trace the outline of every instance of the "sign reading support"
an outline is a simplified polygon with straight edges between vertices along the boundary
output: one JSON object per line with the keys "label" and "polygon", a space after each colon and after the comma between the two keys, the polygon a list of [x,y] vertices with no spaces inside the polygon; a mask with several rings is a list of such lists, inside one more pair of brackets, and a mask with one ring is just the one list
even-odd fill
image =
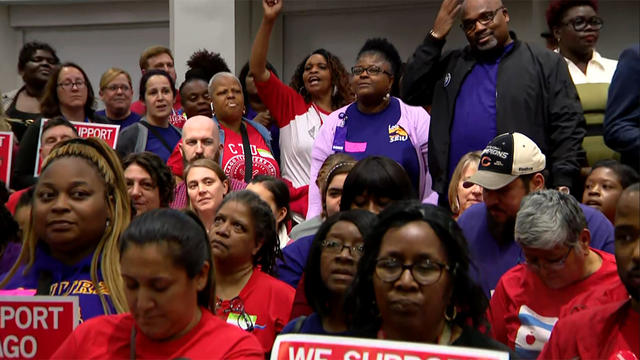
{"label": "sign reading support", "polygon": [[79,305],[77,297],[35,296],[0,296],[0,359],[49,359],[71,332],[75,329],[79,322]]}
{"label": "sign reading support", "polygon": [[382,340],[300,334],[279,335],[275,341],[271,354],[271,360],[396,360],[447,360],[451,359],[462,360],[480,359],[485,360],[509,360],[509,354],[505,352],[471,348],[446,346],[417,343]]}
{"label": "sign reading support", "polygon": [[13,150],[13,132],[0,132],[0,180],[4,181],[8,189],[10,184],[9,184],[11,172],[11,165]]}
{"label": "sign reading support", "polygon": [[[120,127],[120,125],[80,122],[71,122],[77,131],[80,138],[96,137],[105,141],[108,145],[114,149],[116,148]],[[37,146],[36,160],[35,164],[34,177],[38,177],[40,172],[41,163],[43,159],[40,158],[40,152],[42,136],[42,130],[45,124],[48,119],[42,119],[39,134]]]}

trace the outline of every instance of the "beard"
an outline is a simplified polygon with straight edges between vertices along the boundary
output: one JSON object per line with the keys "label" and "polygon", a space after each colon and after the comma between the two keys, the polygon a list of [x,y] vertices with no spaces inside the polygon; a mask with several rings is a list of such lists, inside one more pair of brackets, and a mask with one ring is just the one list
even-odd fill
{"label": "beard", "polygon": [[488,217],[487,218],[488,228],[491,235],[497,240],[498,244],[503,245],[510,243],[514,241],[515,223],[515,217],[509,217],[506,221],[502,222],[498,222],[492,217],[490,213],[487,213]]}

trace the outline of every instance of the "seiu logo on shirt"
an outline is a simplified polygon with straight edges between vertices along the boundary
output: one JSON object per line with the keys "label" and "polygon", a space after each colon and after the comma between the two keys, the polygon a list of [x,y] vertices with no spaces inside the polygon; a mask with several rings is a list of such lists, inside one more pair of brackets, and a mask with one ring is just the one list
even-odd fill
{"label": "seiu logo on shirt", "polygon": [[399,141],[404,141],[408,140],[408,133],[400,126],[396,124],[396,125],[391,126],[390,124],[388,128],[389,134],[389,142],[391,143]]}
{"label": "seiu logo on shirt", "polygon": [[524,359],[535,359],[542,350],[543,346],[548,342],[552,329],[558,319],[557,317],[545,317],[538,314],[526,305],[522,305],[517,316],[521,324],[517,332],[515,342],[515,349],[517,354]]}

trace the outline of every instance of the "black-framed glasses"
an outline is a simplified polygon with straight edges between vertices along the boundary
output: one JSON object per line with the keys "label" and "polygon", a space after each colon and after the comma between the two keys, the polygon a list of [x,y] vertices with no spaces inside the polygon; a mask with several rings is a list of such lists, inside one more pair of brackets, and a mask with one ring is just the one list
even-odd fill
{"label": "black-framed glasses", "polygon": [[356,76],[358,76],[366,72],[368,75],[373,76],[377,75],[381,73],[388,74],[386,75],[392,76],[392,74],[384,70],[380,67],[375,65],[373,65],[366,68],[361,66],[355,66],[351,68],[351,73]]}
{"label": "black-framed glasses", "polygon": [[84,88],[86,84],[84,80],[78,80],[74,82],[72,82],[70,81],[62,83],[58,83],[58,86],[61,87],[66,90],[71,90],[74,86],[78,89],[80,89]]}
{"label": "black-framed glasses", "polygon": [[579,16],[562,23],[564,25],[571,25],[575,31],[584,31],[589,25],[592,29],[597,30],[601,29],[604,23],[602,18],[595,16],[588,18],[581,16]]}
{"label": "black-framed glasses", "polygon": [[321,244],[324,249],[329,253],[338,254],[342,252],[344,248],[348,249],[351,256],[356,257],[360,257],[364,252],[364,244],[353,245],[353,246],[346,245],[342,242],[337,240],[324,240]]}
{"label": "black-framed glasses", "polygon": [[532,270],[537,271],[541,270],[543,267],[550,270],[561,270],[565,265],[566,261],[574,247],[572,245],[565,255],[559,259],[555,260],[545,260],[541,261],[539,258],[537,261],[531,261],[525,257],[525,262],[524,260],[525,265],[531,268]]}
{"label": "black-framed glasses", "polygon": [[410,264],[403,264],[398,259],[392,258],[380,258],[376,260],[375,273],[378,278],[384,282],[392,283],[396,281],[401,277],[405,270],[409,270],[412,276],[417,283],[424,286],[433,284],[439,281],[442,275],[443,270],[450,271],[450,266],[445,264],[426,259],[422,261]]}
{"label": "black-framed glasses", "polygon": [[498,12],[506,8],[502,6],[497,9],[493,11],[487,11],[482,13],[474,19],[469,19],[463,20],[460,26],[464,32],[468,32],[472,31],[476,28],[476,23],[479,22],[484,26],[491,24],[494,20],[494,19]]}
{"label": "black-framed glasses", "polygon": [[[229,319],[230,318],[234,317],[238,327],[246,331],[251,332],[254,330],[254,321],[250,315],[246,313],[243,301],[239,296],[237,296],[229,300],[229,306],[222,311],[226,314],[228,314]],[[216,310],[222,307],[223,301],[221,298],[218,298],[216,302]]]}

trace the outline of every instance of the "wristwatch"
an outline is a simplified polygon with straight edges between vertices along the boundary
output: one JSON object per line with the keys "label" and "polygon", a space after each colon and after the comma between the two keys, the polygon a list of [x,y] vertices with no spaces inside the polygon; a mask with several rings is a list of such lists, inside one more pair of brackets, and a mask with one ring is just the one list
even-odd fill
{"label": "wristwatch", "polygon": [[441,36],[432,29],[431,29],[429,33],[430,36],[437,40],[442,40]]}

